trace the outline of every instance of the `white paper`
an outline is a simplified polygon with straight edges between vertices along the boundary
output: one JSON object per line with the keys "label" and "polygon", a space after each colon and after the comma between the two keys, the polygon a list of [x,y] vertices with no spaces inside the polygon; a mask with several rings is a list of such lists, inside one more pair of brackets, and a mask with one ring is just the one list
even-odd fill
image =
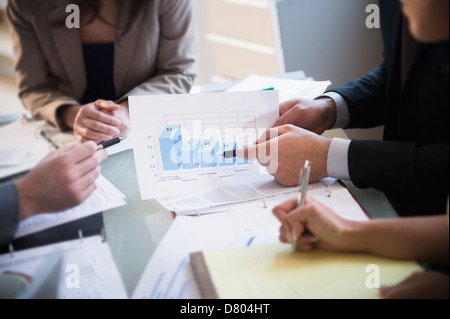
{"label": "white paper", "polygon": [[274,243],[278,242],[278,223],[269,210],[253,209],[244,212],[239,211],[222,214],[206,215],[199,218],[195,217],[181,216],[177,217],[166,235],[158,246],[142,275],[131,298],[146,299],[196,299],[201,298],[190,264],[189,253],[209,249],[217,249]]}
{"label": "white paper", "polygon": [[[215,156],[220,153],[224,142],[235,148],[253,145],[253,141],[274,124],[279,114],[278,91],[253,91],[245,92],[169,95],[129,96],[131,124],[133,131],[133,143],[135,162],[142,200],[164,197],[190,195],[241,184],[243,180],[256,181],[262,178],[262,168],[257,161],[243,162],[235,158],[229,162]],[[192,152],[184,151],[189,149],[189,143],[192,143]]]}
{"label": "white paper", "polygon": [[250,75],[245,79],[238,83],[238,84],[227,90],[227,92],[248,91],[272,88],[279,91],[279,101],[280,103],[288,100],[298,98],[313,99],[319,96],[331,85],[331,81],[319,81],[297,80],[284,79],[260,76],[256,75]]}
{"label": "white paper", "polygon": [[16,238],[20,237],[49,228],[101,212],[127,204],[124,199],[125,195],[121,192],[110,182],[104,177],[100,175],[96,181],[97,185],[96,191],[85,201],[79,205],[63,212],[55,213],[47,213],[36,215],[20,222],[18,230],[16,234]]}
{"label": "white paper", "polygon": [[[265,175],[263,179],[257,181],[213,191],[196,196],[175,197],[162,199],[158,199],[158,202],[167,209],[175,212],[179,215],[192,215],[210,213],[233,209],[236,205],[243,204],[247,202],[261,201],[279,195],[295,196],[300,190],[300,186],[288,187],[283,186],[276,182],[273,176],[269,175]],[[308,188],[308,193],[312,196],[326,193],[329,186],[333,192],[344,188],[335,179],[327,178],[321,181],[310,184]]]}
{"label": "white paper", "polygon": [[[229,210],[221,213],[196,216],[177,216],[171,227],[153,254],[140,279],[131,298],[166,299],[170,298],[187,299],[202,298],[193,274],[188,254],[199,251],[278,243],[280,222],[272,215],[271,209],[296,195],[287,193],[267,198],[264,202],[260,201],[249,203],[244,203],[239,209]],[[343,218],[354,220],[367,220],[368,218],[360,206],[353,198],[347,189],[337,183],[332,183],[330,193],[328,188],[312,184],[308,191],[310,195],[330,208]],[[332,180],[326,180],[327,184]]]}
{"label": "white paper", "polygon": [[[36,272],[50,258],[52,253],[59,249],[64,251],[64,256],[60,274],[59,275],[58,299],[121,299],[128,298],[123,282],[107,243],[103,243],[101,236],[92,236],[92,237],[63,242],[15,252],[11,258],[11,254],[5,254],[0,256],[0,273],[9,272],[25,274],[33,278],[40,275]],[[72,288],[66,284],[66,279],[70,276],[75,274],[73,270],[69,265],[74,265],[78,267],[79,271],[79,288],[74,287]]]}

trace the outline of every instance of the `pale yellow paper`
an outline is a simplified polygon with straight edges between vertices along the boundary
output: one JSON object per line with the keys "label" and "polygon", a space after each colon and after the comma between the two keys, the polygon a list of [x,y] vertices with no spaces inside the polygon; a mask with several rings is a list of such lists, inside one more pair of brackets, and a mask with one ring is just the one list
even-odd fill
{"label": "pale yellow paper", "polygon": [[275,244],[204,252],[205,259],[219,298],[232,299],[287,299],[291,298],[330,299],[353,299],[380,298],[379,289],[367,287],[366,282],[374,284],[371,279],[375,274],[373,268],[366,268],[370,265],[377,265],[379,269],[379,278],[380,285],[392,285],[400,282],[414,272],[422,270],[416,262],[387,259],[365,254],[336,253],[317,250],[310,252],[292,252],[290,244]]}

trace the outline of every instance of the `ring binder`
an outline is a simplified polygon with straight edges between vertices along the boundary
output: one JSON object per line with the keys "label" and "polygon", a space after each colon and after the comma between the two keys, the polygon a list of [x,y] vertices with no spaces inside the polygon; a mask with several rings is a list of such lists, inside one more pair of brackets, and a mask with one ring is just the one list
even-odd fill
{"label": "ring binder", "polygon": [[14,248],[12,244],[12,243],[9,244],[9,249],[11,259],[13,256],[14,258]]}
{"label": "ring binder", "polygon": [[83,234],[81,229],[78,229],[78,236],[80,240],[80,242],[83,242]]}

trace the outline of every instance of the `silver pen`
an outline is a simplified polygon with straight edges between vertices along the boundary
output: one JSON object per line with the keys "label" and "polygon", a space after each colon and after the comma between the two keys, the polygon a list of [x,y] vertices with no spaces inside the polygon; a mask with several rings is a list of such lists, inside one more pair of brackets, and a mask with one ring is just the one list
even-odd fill
{"label": "silver pen", "polygon": [[[311,168],[311,164],[309,160],[306,160],[303,168],[300,174],[299,179],[299,183],[301,183],[301,191],[298,193],[297,198],[297,207],[300,207],[304,205],[306,199],[307,191],[309,184],[310,172]],[[296,249],[298,239],[296,234],[294,234],[294,230],[291,235],[293,240],[291,241],[293,251],[297,250]]]}

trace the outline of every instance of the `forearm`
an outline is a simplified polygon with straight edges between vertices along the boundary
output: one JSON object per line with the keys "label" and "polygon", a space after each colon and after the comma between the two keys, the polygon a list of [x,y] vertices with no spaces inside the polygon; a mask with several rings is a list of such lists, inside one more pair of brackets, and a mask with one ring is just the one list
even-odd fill
{"label": "forearm", "polygon": [[359,241],[362,245],[360,250],[380,256],[398,259],[410,259],[448,266],[449,256],[449,225],[448,216],[444,216],[415,217],[388,219],[377,219],[361,222],[359,230]]}

